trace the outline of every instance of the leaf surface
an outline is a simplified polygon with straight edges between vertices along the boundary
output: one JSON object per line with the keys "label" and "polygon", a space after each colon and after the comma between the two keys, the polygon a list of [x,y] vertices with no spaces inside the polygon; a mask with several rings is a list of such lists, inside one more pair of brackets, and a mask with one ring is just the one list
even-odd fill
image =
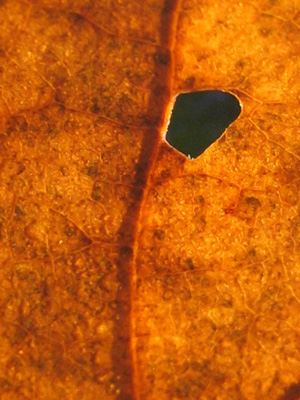
{"label": "leaf surface", "polygon": [[[0,243],[1,377],[1,395],[3,399],[176,399],[297,399],[300,393],[299,332],[300,291],[299,286],[299,109],[300,89],[297,77],[299,61],[299,10],[296,2],[282,1],[225,2],[156,0],[117,2],[102,0],[98,2],[62,0],[26,2],[7,0],[0,5],[1,35],[0,114],[1,118],[0,189],[1,239]],[[165,143],[164,134],[174,96],[181,92],[208,89],[226,90],[236,95],[244,108],[240,116],[221,138],[196,160],[189,160]]]}

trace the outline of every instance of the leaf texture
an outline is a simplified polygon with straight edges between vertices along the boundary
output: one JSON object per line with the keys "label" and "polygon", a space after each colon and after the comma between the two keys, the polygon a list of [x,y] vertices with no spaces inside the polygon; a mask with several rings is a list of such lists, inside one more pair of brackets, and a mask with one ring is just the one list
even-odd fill
{"label": "leaf texture", "polygon": [[[300,397],[299,322],[300,300],[299,277],[299,171],[300,167],[299,110],[300,89],[298,77],[300,47],[299,6],[296,1],[231,1],[217,2],[189,0],[101,1],[43,0],[28,2],[5,0],[0,3],[1,34],[0,120],[1,126],[0,177],[0,287],[1,333],[0,391],[2,399],[63,399],[152,400],[157,399],[288,400]],[[238,97],[243,107],[240,117],[215,144],[196,160],[188,160],[165,143],[164,136],[171,106],[176,93],[208,89],[228,90]]]}

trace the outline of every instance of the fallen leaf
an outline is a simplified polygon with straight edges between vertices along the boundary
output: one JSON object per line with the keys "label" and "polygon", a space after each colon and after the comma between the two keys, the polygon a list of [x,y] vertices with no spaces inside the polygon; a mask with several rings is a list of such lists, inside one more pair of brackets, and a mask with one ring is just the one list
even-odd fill
{"label": "fallen leaf", "polygon": [[[1,83],[0,228],[1,393],[3,399],[179,399],[281,400],[299,397],[300,368],[299,359],[299,183],[300,151],[298,131],[300,89],[298,80],[299,50],[299,11],[296,2],[281,1],[225,2],[153,0],[141,3],[137,1],[32,1],[2,0],[0,9],[1,33]],[[243,107],[240,117],[228,128],[223,136],[195,160],[189,160],[166,143],[164,136],[174,97],[181,92],[210,89],[224,90],[236,95]]]}

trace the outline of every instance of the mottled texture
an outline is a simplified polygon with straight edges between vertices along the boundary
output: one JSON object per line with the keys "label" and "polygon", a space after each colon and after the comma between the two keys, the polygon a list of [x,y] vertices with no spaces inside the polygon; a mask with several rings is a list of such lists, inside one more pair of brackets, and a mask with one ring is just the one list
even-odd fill
{"label": "mottled texture", "polygon": [[[222,400],[295,400],[299,397],[300,363],[299,313],[300,309],[299,186],[300,153],[299,116],[300,13],[294,1],[244,1],[152,0],[140,1],[2,0],[0,4],[0,309],[0,398],[6,400],[36,399],[41,400],[177,400],[181,399]],[[241,115],[222,137],[195,161],[188,160],[164,142],[165,113],[177,92],[204,89],[228,90],[238,97],[243,106]]]}
{"label": "mottled texture", "polygon": [[299,398],[300,364],[300,339],[299,334],[300,290],[299,181],[300,161],[299,108],[300,86],[298,75],[300,60],[300,31],[297,21],[299,10],[289,2],[183,1],[178,26],[175,54],[175,78],[173,95],[181,91],[216,89],[229,91],[237,95],[243,106],[242,114],[227,130],[223,137],[193,162],[162,145],[153,173],[149,191],[141,217],[141,230],[136,266],[137,279],[134,306],[136,318],[136,338],[139,384],[141,399],[268,400]]}
{"label": "mottled texture", "polygon": [[[158,130],[164,118],[164,107],[170,96],[169,79],[171,64],[168,35],[175,3],[146,2],[143,7],[136,2],[67,2],[38,1],[31,4],[10,0],[1,2],[0,10],[1,32],[0,121],[1,125],[0,182],[0,290],[1,334],[0,399],[131,399],[133,395],[131,336],[131,262],[137,215],[151,160],[151,149],[157,149]],[[141,23],[145,24],[145,17],[154,21],[147,29],[141,29]],[[161,18],[168,23],[160,30]]]}

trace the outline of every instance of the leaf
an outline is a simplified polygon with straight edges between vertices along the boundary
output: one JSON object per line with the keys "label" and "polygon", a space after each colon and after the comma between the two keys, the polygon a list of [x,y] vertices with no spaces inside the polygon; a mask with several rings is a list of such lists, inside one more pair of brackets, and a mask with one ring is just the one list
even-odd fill
{"label": "leaf", "polygon": [[[297,79],[299,59],[299,13],[296,3],[283,1],[223,2],[154,0],[118,2],[60,1],[38,1],[29,3],[9,0],[1,2],[1,91],[0,104],[1,126],[0,246],[1,374],[1,397],[5,399],[214,399],[297,399],[299,395],[299,211],[299,83]],[[244,108],[239,118],[218,141],[196,160],[189,160],[166,144],[163,137],[170,111],[170,100],[179,92],[209,89],[225,90],[237,95]]]}

